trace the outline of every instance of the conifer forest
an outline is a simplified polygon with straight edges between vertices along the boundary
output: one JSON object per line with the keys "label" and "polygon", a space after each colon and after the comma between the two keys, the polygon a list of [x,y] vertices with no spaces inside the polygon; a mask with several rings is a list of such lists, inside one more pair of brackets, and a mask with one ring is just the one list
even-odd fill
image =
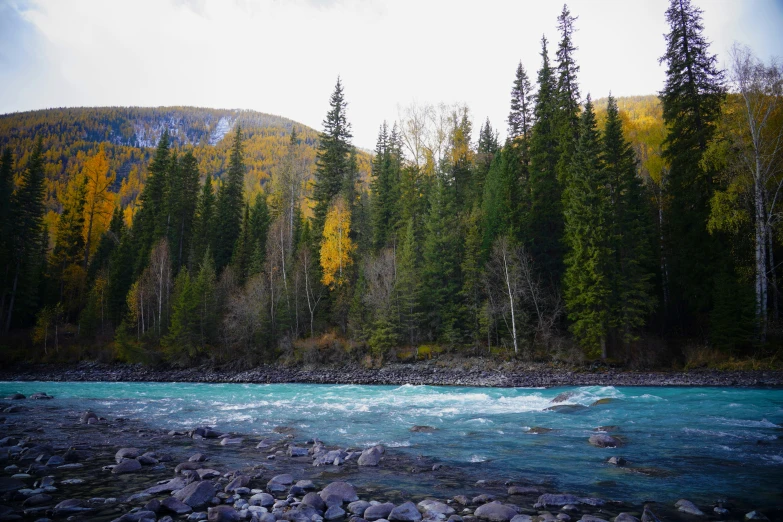
{"label": "conifer forest", "polygon": [[506,122],[475,121],[467,105],[411,103],[380,124],[374,151],[364,151],[352,143],[351,86],[338,77],[332,93],[311,93],[325,100],[323,126],[318,132],[287,119],[258,113],[181,107],[164,109],[57,109],[0,115],[0,349],[8,361],[103,359],[187,367],[207,363],[245,367],[282,360],[316,364],[352,360],[370,365],[445,352],[571,364],[600,360],[640,367],[672,364],[697,348],[729,358],[774,358],[783,343],[780,282],[783,247],[783,67],[736,43],[728,56],[717,56],[704,35],[703,14],[690,0],[671,0],[666,13],[665,86],[649,96],[619,97],[580,89],[578,16],[565,5],[557,19],[558,42],[541,39],[539,63],[522,63],[508,72],[509,108]]}

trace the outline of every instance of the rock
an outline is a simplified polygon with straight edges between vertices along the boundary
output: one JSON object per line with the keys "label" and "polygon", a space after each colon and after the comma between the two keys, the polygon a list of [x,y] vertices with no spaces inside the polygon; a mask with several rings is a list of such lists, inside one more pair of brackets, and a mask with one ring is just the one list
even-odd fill
{"label": "rock", "polygon": [[563,506],[569,504],[576,504],[580,503],[579,498],[574,495],[568,494],[543,494],[538,499],[536,504],[542,507],[553,506]]}
{"label": "rock", "polygon": [[137,511],[128,513],[111,522],[154,522],[158,519],[154,512],[141,510],[142,511]]}
{"label": "rock", "polygon": [[181,477],[177,477],[158,485],[148,488],[145,492],[149,494],[157,494],[165,492],[170,492],[182,489],[186,486],[185,482]]}
{"label": "rock", "polygon": [[35,400],[49,400],[54,399],[54,397],[47,394],[48,393],[42,392],[37,392],[33,394],[28,398]]}
{"label": "rock", "polygon": [[436,431],[437,430],[435,427],[423,425],[416,425],[412,427],[411,427],[409,431],[419,433],[432,433]]}
{"label": "rock", "polygon": [[185,515],[190,513],[193,511],[192,507],[174,497],[169,497],[160,502],[161,508],[169,512],[173,513],[177,515]]}
{"label": "rock", "polygon": [[272,506],[275,501],[273,496],[267,493],[257,493],[250,497],[249,501],[250,505],[266,507],[267,508]]}
{"label": "rock", "polygon": [[600,426],[594,429],[593,431],[602,432],[609,432],[618,431],[620,430],[619,426],[613,425],[609,425],[605,426]]}
{"label": "rock", "polygon": [[694,504],[692,502],[685,499],[681,499],[675,503],[675,507],[677,507],[679,511],[693,515],[698,516],[704,516],[704,513]]}
{"label": "rock", "polygon": [[553,398],[551,402],[556,404],[564,402],[569,399],[576,395],[576,391],[566,391],[560,393],[556,396]]}
{"label": "rock", "polygon": [[289,486],[293,483],[293,479],[292,475],[288,474],[281,474],[273,477],[269,482],[274,483],[280,484],[284,486]]}
{"label": "rock", "polygon": [[190,462],[203,462],[207,460],[207,456],[201,453],[195,453],[187,460]]}
{"label": "rock", "polygon": [[118,464],[122,462],[125,459],[135,459],[142,453],[136,448],[123,448],[119,450],[115,455],[115,459]]}
{"label": "rock", "polygon": [[0,494],[8,492],[17,491],[24,488],[26,486],[25,483],[18,479],[11,478],[5,477],[0,477]]}
{"label": "rock", "polygon": [[518,514],[517,509],[508,505],[501,504],[500,502],[495,501],[483,505],[476,509],[474,515],[480,518],[488,520],[492,522],[508,522],[515,516]]}
{"label": "rock", "polygon": [[646,506],[645,505],[641,520],[641,522],[661,522],[653,512]]}
{"label": "rock", "polygon": [[511,520],[511,522],[532,522],[533,518],[529,515],[523,514],[516,514]]}
{"label": "rock", "polygon": [[308,448],[297,447],[290,444],[287,451],[287,455],[290,457],[299,457],[308,456]]}
{"label": "rock", "polygon": [[380,445],[376,445],[376,446],[366,449],[362,452],[357,462],[358,466],[377,466],[384,452],[384,448]]}
{"label": "rock", "polygon": [[243,475],[238,475],[232,480],[228,483],[224,489],[225,492],[230,493],[235,492],[237,489],[245,487],[250,483],[250,477]]}
{"label": "rock", "polygon": [[580,503],[596,507],[604,506],[606,502],[603,499],[586,497],[587,498],[580,498],[579,501]]}
{"label": "rock", "polygon": [[477,505],[487,503],[495,500],[495,496],[488,494],[482,494],[475,497],[471,500],[471,503]]}
{"label": "rock", "polygon": [[621,441],[615,437],[612,436],[605,433],[596,433],[596,434],[589,436],[589,443],[594,446],[602,448],[612,448],[617,447],[621,445]]}
{"label": "rock", "polygon": [[315,490],[316,488],[314,484],[311,480],[298,480],[295,485],[303,489],[308,491]]}
{"label": "rock", "polygon": [[241,445],[244,439],[242,438],[233,438],[227,437],[222,439],[220,443],[222,445],[220,446],[237,445]]}
{"label": "rock", "polygon": [[590,407],[594,407],[609,404],[617,401],[617,399],[611,398],[602,398],[597,400],[590,404]]}
{"label": "rock", "polygon": [[334,465],[341,465],[347,455],[345,451],[338,449],[325,452],[320,454],[315,457],[313,462],[313,466]]}
{"label": "rock", "polygon": [[353,514],[359,516],[357,517],[362,517],[365,511],[370,505],[368,501],[358,500],[360,501],[351,502],[348,506],[348,511]]}
{"label": "rock", "polygon": [[221,433],[208,426],[201,426],[203,427],[198,427],[194,429],[192,433],[194,436],[198,436],[209,439],[215,439],[220,437]]}
{"label": "rock", "polygon": [[577,404],[560,404],[546,408],[544,411],[551,411],[559,413],[568,414],[573,414],[586,412],[590,409],[585,406]]}
{"label": "rock", "polygon": [[512,486],[508,488],[507,495],[523,495],[540,494],[541,490],[537,487],[523,486]]}
{"label": "rock", "polygon": [[26,399],[26,396],[20,393],[15,393],[7,397],[8,400],[22,400]]}
{"label": "rock", "polygon": [[386,519],[395,508],[395,504],[386,502],[386,503],[371,505],[366,508],[362,517],[366,520],[370,522],[376,521],[380,519]]}
{"label": "rock", "polygon": [[556,431],[555,429],[537,426],[531,428],[524,433],[531,434],[544,434]]}
{"label": "rock", "polygon": [[342,499],[342,502],[353,502],[359,500],[354,486],[346,482],[340,481],[333,482],[326,486],[320,493],[322,500],[326,501],[330,495],[335,495]]}
{"label": "rock", "polygon": [[112,468],[112,473],[117,475],[129,473],[134,473],[141,470],[142,466],[140,462],[134,459],[129,459],[123,461]]}
{"label": "rock", "polygon": [[87,512],[93,510],[86,506],[84,501],[79,499],[67,499],[57,504],[54,509],[55,515],[61,516]]}
{"label": "rock", "polygon": [[467,506],[470,502],[470,500],[464,495],[458,495],[454,497],[453,496],[453,500],[459,504],[463,506]]}
{"label": "rock", "polygon": [[397,521],[400,522],[417,522],[421,520],[422,516],[415,505],[410,501],[394,508],[389,514],[388,519],[391,522]]}
{"label": "rock", "polygon": [[141,464],[147,466],[155,465],[159,463],[159,460],[150,455],[146,454],[144,454],[136,458],[137,461]]}
{"label": "rock", "polygon": [[204,508],[210,503],[216,492],[215,488],[211,482],[205,481],[191,483],[184,488],[176,492],[173,496],[196,510]]}
{"label": "rock", "polygon": [[615,518],[613,522],[640,522],[638,518],[628,513],[622,513],[618,514]]}
{"label": "rock", "polygon": [[152,511],[156,513],[157,514],[160,512],[161,508],[161,503],[158,499],[153,499],[146,503],[142,509],[142,510],[147,511]]}
{"label": "rock", "polygon": [[49,495],[44,493],[39,494],[31,495],[23,502],[23,507],[33,507],[43,505],[49,503],[53,498]]}
{"label": "rock", "polygon": [[311,506],[317,510],[322,512],[326,509],[326,505],[324,501],[317,493],[313,492],[309,492],[302,498],[301,503],[307,505]]}
{"label": "rock", "polygon": [[183,462],[177,465],[174,469],[175,473],[181,473],[188,470],[193,471],[200,469],[203,466],[197,462],[186,461],[188,462]]}
{"label": "rock", "polygon": [[755,510],[750,512],[746,513],[745,518],[745,520],[756,520],[767,521],[770,519],[763,514]]}
{"label": "rock", "polygon": [[435,500],[424,500],[419,502],[417,506],[420,512],[424,514],[429,514],[449,516],[455,513],[454,509],[446,504]]}
{"label": "rock", "polygon": [[[209,468],[202,468],[195,471],[198,476],[200,480],[206,480],[220,477],[221,473],[216,470]],[[187,471],[190,473],[193,471]]]}
{"label": "rock", "polygon": [[328,508],[324,514],[323,519],[328,521],[330,520],[334,520],[342,518],[345,516],[346,512],[339,506],[334,505]]}
{"label": "rock", "polygon": [[610,457],[607,461],[608,463],[619,467],[626,466],[627,462],[625,458],[620,456],[612,456],[614,457]]}
{"label": "rock", "polygon": [[238,512],[233,507],[226,505],[220,505],[208,508],[208,514],[207,518],[208,522],[238,522],[241,518]]}
{"label": "rock", "polygon": [[582,522],[608,522],[607,520],[593,515],[586,514],[585,513],[580,520]]}

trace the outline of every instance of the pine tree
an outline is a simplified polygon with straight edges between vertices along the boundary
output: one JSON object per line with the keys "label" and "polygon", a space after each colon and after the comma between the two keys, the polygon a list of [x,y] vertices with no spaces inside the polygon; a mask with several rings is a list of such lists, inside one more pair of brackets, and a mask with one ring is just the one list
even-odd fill
{"label": "pine tree", "polygon": [[401,152],[398,148],[396,126],[392,131],[390,137],[386,121],[380,129],[372,166],[371,197],[371,219],[373,235],[373,248],[377,252],[388,244],[395,233],[399,220]]}
{"label": "pine tree", "polygon": [[605,358],[611,315],[611,275],[614,256],[611,246],[611,203],[606,174],[601,161],[601,145],[592,104],[589,95],[580,120],[580,137],[569,172],[565,212],[565,235],[569,250],[565,259],[566,269],[564,278],[565,300],[572,331],[581,344],[592,354],[600,349],[601,357]]}
{"label": "pine tree", "polygon": [[419,338],[419,330],[421,318],[420,305],[421,284],[419,276],[419,263],[417,251],[417,243],[414,222],[410,218],[405,228],[405,234],[401,242],[397,264],[397,278],[395,284],[395,289],[399,297],[399,306],[401,337],[403,341],[412,346],[416,344]]}
{"label": "pine tree", "polygon": [[542,65],[538,75],[538,91],[535,99],[534,122],[530,144],[530,193],[531,205],[528,219],[530,234],[530,252],[545,279],[556,285],[560,282],[564,252],[562,243],[563,229],[562,200],[562,189],[557,176],[557,166],[559,158],[556,120],[557,114],[557,93],[555,81],[549,61],[546,37],[542,41]]}
{"label": "pine tree", "polygon": [[250,206],[246,203],[242,225],[242,229],[239,237],[236,242],[232,258],[232,263],[235,267],[239,283],[243,285],[249,274],[253,251],[253,239],[251,231],[252,224],[250,214]]}
{"label": "pine tree", "polygon": [[630,145],[625,139],[616,101],[610,94],[608,102],[607,116],[602,146],[606,182],[609,188],[612,207],[612,216],[609,223],[612,248],[615,255],[612,279],[612,326],[619,329],[620,337],[626,344],[636,338],[635,331],[644,325],[654,302],[651,295],[650,281],[652,277],[649,267],[651,263],[651,234],[648,203],[644,195],[644,189],[636,172],[636,157]]}
{"label": "pine tree", "polygon": [[462,297],[465,304],[468,321],[466,326],[474,346],[478,346],[481,339],[481,329],[480,318],[482,311],[481,275],[482,271],[481,254],[482,238],[481,225],[481,212],[477,206],[467,218],[464,253],[461,266],[463,278]]}
{"label": "pine tree", "polygon": [[533,125],[533,110],[534,106],[533,102],[534,98],[531,85],[526,71],[521,62],[520,62],[516,71],[516,74],[511,93],[511,107],[508,119],[508,135],[509,139],[514,140],[521,137],[525,142],[530,139],[530,132]]}
{"label": "pine tree", "polygon": [[[258,193],[250,212],[250,223],[251,253],[250,263],[248,269],[248,275],[252,275],[261,272],[264,262],[268,232],[271,223],[271,219],[266,199],[262,193]],[[295,211],[294,222],[295,226],[300,221],[298,217],[298,212]]]}
{"label": "pine tree", "polygon": [[480,204],[483,196],[486,179],[494,159],[500,150],[497,134],[493,129],[488,118],[482,126],[480,130],[475,159],[474,174],[471,190],[471,200]]}
{"label": "pine tree", "polygon": [[473,205],[473,198],[474,194],[471,185],[473,178],[473,172],[474,154],[471,141],[472,127],[467,108],[463,108],[460,112],[453,112],[452,117],[452,126],[449,147],[448,166],[450,170],[450,178],[454,185],[455,205],[455,211],[460,212],[464,210],[469,212]]}
{"label": "pine tree", "polygon": [[703,35],[702,12],[688,0],[671,0],[665,15],[671,31],[666,35],[667,49],[661,61],[667,64],[666,85],[660,94],[663,110],[663,117],[668,132],[663,144],[665,157],[670,166],[665,188],[668,200],[667,233],[670,284],[669,293],[674,301],[668,309],[680,311],[679,323],[686,328],[685,334],[695,332],[702,317],[709,308],[713,274],[725,253],[715,237],[711,237],[706,228],[709,211],[709,203],[715,189],[711,174],[702,167],[701,160],[719,118],[725,91],[723,84],[723,72],[718,69],[716,55],[709,55],[709,44]]}
{"label": "pine tree", "polygon": [[45,177],[42,139],[39,135],[18,188],[12,195],[10,209],[11,222],[10,231],[10,256],[9,271],[11,275],[8,302],[3,324],[4,332],[8,332],[12,324],[15,306],[20,298],[31,299],[37,292],[38,281],[35,274],[36,261],[41,261],[40,250],[47,247],[43,242],[43,218],[45,210],[44,203],[44,183]]}
{"label": "pine tree", "polygon": [[321,134],[317,152],[315,182],[313,189],[314,211],[313,231],[319,239],[322,233],[327,212],[334,198],[344,186],[344,180],[350,168],[349,157],[352,148],[350,141],[352,135],[346,117],[346,110],[347,104],[344,99],[343,88],[339,76],[336,85],[330,99],[330,109],[323,123],[324,129]]}
{"label": "pine tree", "polygon": [[490,168],[484,188],[481,217],[483,236],[481,242],[481,259],[486,259],[496,238],[513,230],[519,226],[517,215],[519,199],[519,182],[512,164],[514,154],[511,143],[507,142],[506,146],[497,154]]}
{"label": "pine tree", "polygon": [[160,139],[154,156],[149,168],[149,174],[143,190],[139,197],[141,206],[134,216],[132,229],[136,247],[136,255],[135,272],[137,276],[142,272],[149,260],[149,255],[154,243],[165,234],[167,222],[168,172],[171,166],[169,145],[170,145],[168,130],[165,130]]}
{"label": "pine tree", "polygon": [[243,156],[242,135],[241,128],[238,124],[231,150],[229,161],[229,166],[226,179],[219,189],[217,201],[214,242],[214,257],[216,269],[219,273],[231,260],[235,244],[241,234],[242,214],[244,206],[244,182],[245,168]]}
{"label": "pine tree", "polygon": [[559,158],[557,166],[558,178],[562,184],[566,183],[566,177],[570,171],[570,166],[579,134],[579,91],[576,76],[579,70],[574,59],[574,53],[577,49],[573,42],[574,26],[577,17],[573,17],[565,4],[561,13],[558,18],[558,27],[561,37],[556,55],[557,63],[557,86],[556,93],[557,107],[556,120]]}
{"label": "pine tree", "polygon": [[212,177],[208,173],[197,202],[194,219],[193,230],[193,236],[191,260],[190,265],[194,267],[204,259],[204,256],[213,242],[214,228],[214,217],[216,200],[212,185]]}
{"label": "pine tree", "polygon": [[172,246],[173,267],[176,273],[180,267],[184,266],[190,251],[190,246],[192,239],[195,213],[198,200],[199,176],[197,161],[191,150],[188,150],[179,162],[176,171],[172,170],[170,178],[170,195],[169,202],[170,214],[169,241]]}
{"label": "pine tree", "polygon": [[[531,200],[530,188],[530,145],[534,116],[534,97],[529,79],[526,71],[520,62],[517,69],[515,79],[511,93],[511,107],[508,120],[509,126],[507,142],[505,148],[508,155],[507,166],[513,173],[513,177],[516,181],[515,186],[515,191],[511,196],[515,202],[513,222],[517,238],[521,241],[528,241],[529,237],[522,237],[528,232]],[[486,246],[487,253],[496,236]]]}
{"label": "pine tree", "polygon": [[50,275],[58,288],[58,302],[64,302],[67,288],[71,294],[66,307],[66,311],[74,311],[80,304],[73,293],[83,289],[85,272],[83,268],[84,246],[84,210],[87,187],[85,177],[79,176],[69,182],[63,204],[63,210],[59,217],[55,233],[55,244],[50,260]]}

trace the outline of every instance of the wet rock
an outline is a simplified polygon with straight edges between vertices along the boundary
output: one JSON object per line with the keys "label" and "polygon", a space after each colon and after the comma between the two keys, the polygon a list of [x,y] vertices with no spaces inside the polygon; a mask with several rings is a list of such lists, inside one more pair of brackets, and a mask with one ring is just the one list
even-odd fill
{"label": "wet rock", "polygon": [[590,436],[588,441],[591,445],[602,448],[613,448],[617,447],[621,445],[621,441],[615,437],[612,436],[605,433],[597,433]]}
{"label": "wet rock", "polygon": [[8,492],[17,491],[25,487],[25,483],[18,479],[5,477],[0,477],[0,494]]}
{"label": "wet rock", "polygon": [[395,508],[395,504],[386,502],[386,503],[371,505],[366,508],[362,517],[366,520],[370,522],[376,521],[380,519],[387,519],[391,513]]}
{"label": "wet rock", "polygon": [[619,426],[613,425],[610,425],[606,426],[600,426],[594,429],[593,431],[600,432],[611,432],[618,431],[620,430]]}
{"label": "wet rock", "polygon": [[299,457],[308,456],[308,448],[297,447],[290,444],[287,451],[287,455],[290,457]]}
{"label": "wet rock", "polygon": [[235,492],[237,489],[246,487],[250,482],[250,477],[243,475],[238,475],[232,480],[228,483],[224,489],[225,492],[230,493]]}
{"label": "wet rock", "polygon": [[328,508],[324,514],[323,519],[328,521],[332,520],[336,520],[344,517],[346,513],[340,506],[335,505]]}
{"label": "wet rock", "polygon": [[357,517],[362,517],[365,511],[370,505],[368,501],[358,500],[360,501],[351,502],[348,506],[348,511],[353,514],[359,516]]}
{"label": "wet rock", "polygon": [[454,509],[446,504],[435,500],[424,500],[419,502],[417,506],[420,512],[424,514],[428,514],[449,516],[455,513]]}
{"label": "wet rock", "polygon": [[594,407],[603,405],[610,404],[617,401],[617,399],[613,398],[602,398],[597,400],[590,404],[590,407]]}
{"label": "wet rock", "polygon": [[275,502],[274,497],[267,493],[257,493],[250,497],[249,501],[250,505],[256,506],[260,506],[268,508],[272,506]]}
{"label": "wet rock", "polygon": [[492,522],[508,522],[515,516],[518,514],[517,509],[511,506],[502,504],[500,502],[494,501],[483,505],[475,510],[474,515],[480,518],[488,520]]}
{"label": "wet rock", "polygon": [[26,399],[26,396],[20,393],[15,393],[9,396],[5,398],[7,399],[10,400],[22,400]]}
{"label": "wet rock", "polygon": [[531,428],[524,433],[529,434],[535,434],[533,435],[542,434],[546,434],[551,432],[556,431],[555,429],[537,426]]}
{"label": "wet rock", "polygon": [[153,499],[146,503],[142,509],[143,510],[147,511],[151,511],[157,514],[160,512],[161,508],[161,503],[158,499]]}
{"label": "wet rock", "polygon": [[564,404],[560,405],[557,405],[546,408],[544,411],[553,411],[558,413],[567,414],[583,413],[589,410],[589,408],[585,406],[577,404]]}
{"label": "wet rock", "polygon": [[313,466],[336,465],[341,465],[344,461],[347,454],[345,451],[339,449],[320,453],[322,454],[317,455],[313,461]]}
{"label": "wet rock", "polygon": [[17,438],[11,437],[5,437],[1,439],[0,440],[0,447],[16,446],[19,442]]}
{"label": "wet rock", "polygon": [[195,453],[187,460],[190,462],[203,462],[207,460],[208,458],[207,456],[201,453]]}
{"label": "wet rock", "polygon": [[690,514],[696,516],[704,516],[704,513],[694,504],[692,502],[685,499],[681,499],[675,503],[675,507],[677,507],[679,511]]}
{"label": "wet rock", "polygon": [[65,464],[65,460],[63,457],[55,455],[49,458],[46,463],[46,466],[57,466]]}
{"label": "wet rock", "polygon": [[129,473],[133,473],[137,472],[143,468],[140,462],[134,459],[129,459],[123,461],[115,466],[112,470],[113,474],[117,475]]}
{"label": "wet rock", "polygon": [[638,518],[628,513],[623,513],[618,514],[616,518],[615,516],[614,522],[640,522]]}
{"label": "wet rock", "polygon": [[763,514],[757,511],[753,511],[746,513],[746,514],[744,518],[746,520],[756,520],[767,521],[770,519]]}
{"label": "wet rock", "polygon": [[309,492],[302,498],[301,503],[307,505],[311,506],[322,513],[326,509],[326,505],[323,499],[317,493],[313,492]]}
{"label": "wet rock", "polygon": [[243,438],[233,438],[227,437],[222,439],[220,443],[222,447],[223,446],[228,446],[241,445],[244,440]]}
{"label": "wet rock", "polygon": [[315,484],[310,480],[298,480],[295,485],[307,491],[311,491],[316,489]]}
{"label": "wet rock", "polygon": [[43,505],[51,502],[52,498],[50,495],[43,493],[39,493],[28,497],[23,503],[23,507],[33,507]]}
{"label": "wet rock", "polygon": [[593,515],[586,514],[585,513],[580,520],[582,522],[608,522],[606,519],[598,517]]}
{"label": "wet rock", "polygon": [[607,461],[608,463],[619,467],[626,466],[627,462],[625,458],[620,456],[612,456],[614,457],[610,457]]}
{"label": "wet rock", "polygon": [[556,404],[564,402],[569,399],[575,396],[577,392],[571,391],[566,391],[560,393],[556,396],[553,398],[551,402]]}
{"label": "wet rock", "polygon": [[55,515],[60,516],[70,515],[78,513],[83,513],[91,511],[93,510],[85,504],[87,503],[80,499],[69,499],[62,501],[55,506],[54,511]]}
{"label": "wet rock", "polygon": [[359,500],[359,499],[354,486],[346,482],[340,481],[333,482],[326,486],[320,493],[322,500],[326,501],[330,495],[335,495],[342,499],[342,502],[353,502]]}
{"label": "wet rock", "polygon": [[192,482],[184,488],[176,492],[173,496],[196,510],[204,508],[210,503],[216,492],[215,488],[211,482],[206,481]]}
{"label": "wet rock", "polygon": [[366,449],[362,452],[357,462],[358,466],[377,466],[385,450],[382,445],[376,445],[376,446]]}
{"label": "wet rock", "polygon": [[239,513],[233,507],[226,505],[220,505],[208,508],[208,514],[207,518],[208,522],[237,522],[241,519]]}
{"label": "wet rock", "polygon": [[117,451],[115,455],[115,459],[118,464],[122,462],[125,459],[135,459],[142,453],[136,448],[132,448],[123,448]]}
{"label": "wet rock", "polygon": [[467,506],[470,502],[470,500],[464,495],[458,495],[453,497],[453,500],[457,503],[463,506]]}
{"label": "wet rock", "polygon": [[49,400],[54,399],[54,397],[47,394],[48,393],[42,392],[37,392],[33,394],[28,398],[35,400]]}
{"label": "wet rock", "polygon": [[438,430],[437,429],[437,428],[431,426],[423,425],[416,425],[412,427],[411,427],[409,431],[416,433],[432,433]]}
{"label": "wet rock", "polygon": [[135,511],[137,512],[128,513],[111,522],[154,522],[158,519],[155,513],[151,511]]}
{"label": "wet rock", "polygon": [[220,437],[221,433],[217,431],[213,428],[208,426],[201,426],[203,427],[198,427],[193,430],[192,435],[195,436],[199,436],[203,438],[210,439],[215,439]]}
{"label": "wet rock", "polygon": [[174,469],[175,473],[182,473],[185,471],[195,471],[202,468],[201,463],[188,461],[187,462],[183,462],[177,465]]}
{"label": "wet rock", "polygon": [[177,515],[185,515],[190,513],[193,511],[192,507],[174,497],[169,497],[160,502],[160,508]]}
{"label": "wet rock", "polygon": [[538,499],[535,507],[562,506],[569,504],[576,504],[580,503],[579,498],[574,495],[568,494],[543,494]]}
{"label": "wet rock", "polygon": [[580,503],[596,507],[604,506],[606,502],[603,499],[587,497],[586,497],[578,499]]}
{"label": "wet rock", "polygon": [[475,497],[471,500],[471,503],[476,505],[481,504],[487,503],[495,500],[495,496],[488,494],[482,494]]}
{"label": "wet rock", "polygon": [[186,486],[185,480],[181,478],[177,477],[170,480],[152,487],[151,487],[144,491],[149,494],[157,494],[165,492],[170,492],[182,489]]}
{"label": "wet rock", "polygon": [[511,522],[532,522],[532,519],[533,520],[531,516],[526,514],[516,514],[511,520]]}
{"label": "wet rock", "polygon": [[537,487],[525,486],[512,486],[508,488],[507,495],[523,495],[540,494],[541,490]]}
{"label": "wet rock", "polygon": [[422,516],[415,505],[410,501],[394,508],[389,514],[388,519],[391,522],[417,522],[421,520]]}

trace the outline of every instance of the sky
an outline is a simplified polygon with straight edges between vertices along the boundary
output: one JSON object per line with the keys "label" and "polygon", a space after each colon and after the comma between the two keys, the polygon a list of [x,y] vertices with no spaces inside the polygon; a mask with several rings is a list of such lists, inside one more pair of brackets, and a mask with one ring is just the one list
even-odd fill
{"label": "sky", "polygon": [[[563,7],[562,0],[446,0],[0,0],[0,113],[59,107],[92,106],[161,106],[180,105],[255,110],[283,116],[320,130],[338,74],[342,78],[355,145],[372,150],[381,122],[397,120],[400,107],[414,103],[466,103],[471,109],[475,133],[486,118],[505,137],[511,85],[520,60],[533,81],[540,64],[541,36],[548,37],[552,58],[558,41],[556,19]],[[612,93],[617,96],[652,94],[662,89],[666,67],[657,61],[665,50],[664,33],[668,31],[664,15],[669,0],[568,0],[569,10],[577,16],[575,40],[581,94],[600,98]],[[783,56],[783,0],[691,0],[704,11],[705,33],[724,67],[734,41],[748,45],[762,60]]]}

